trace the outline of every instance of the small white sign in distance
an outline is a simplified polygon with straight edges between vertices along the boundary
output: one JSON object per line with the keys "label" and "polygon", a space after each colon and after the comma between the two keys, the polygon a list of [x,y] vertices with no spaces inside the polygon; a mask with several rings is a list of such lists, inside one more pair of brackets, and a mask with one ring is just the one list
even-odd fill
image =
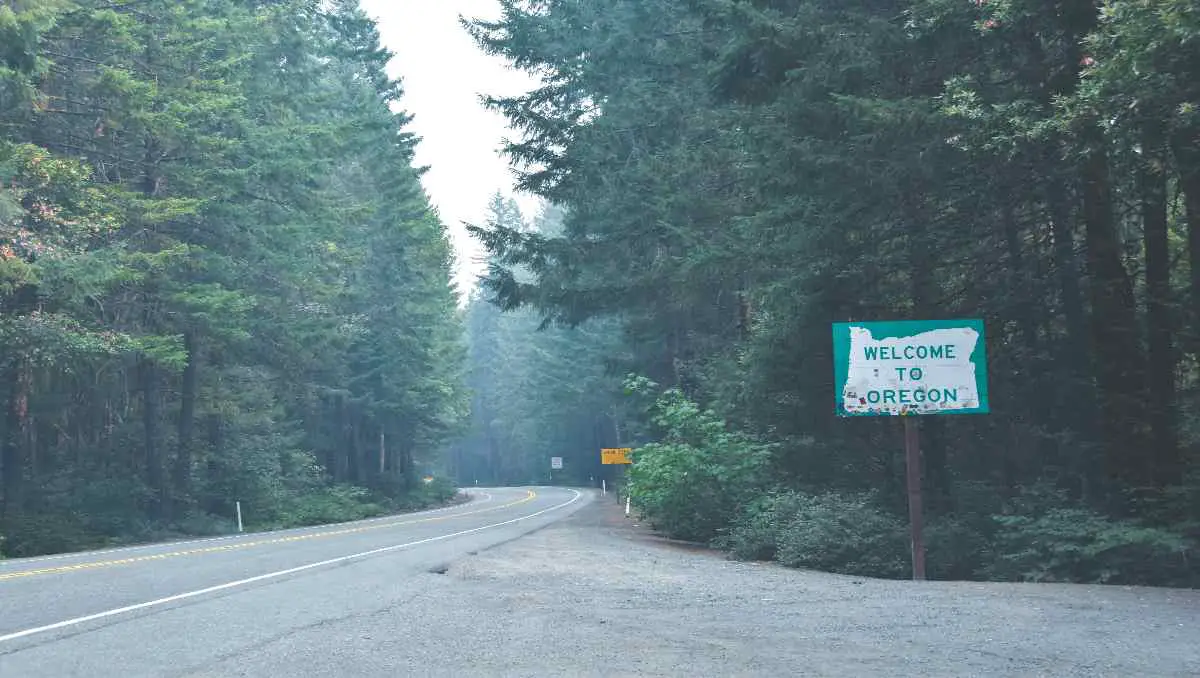
{"label": "small white sign in distance", "polygon": [[555,470],[559,470],[563,468],[563,457],[551,457],[551,468]]}

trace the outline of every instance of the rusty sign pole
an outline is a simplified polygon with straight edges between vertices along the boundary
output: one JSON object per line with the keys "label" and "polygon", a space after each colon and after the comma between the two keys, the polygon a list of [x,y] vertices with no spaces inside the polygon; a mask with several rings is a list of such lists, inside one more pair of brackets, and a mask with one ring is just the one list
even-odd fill
{"label": "rusty sign pole", "polygon": [[925,580],[925,555],[922,530],[922,487],[918,422],[914,415],[903,416],[906,465],[907,490],[911,536],[911,551],[913,574],[913,579],[919,581]]}

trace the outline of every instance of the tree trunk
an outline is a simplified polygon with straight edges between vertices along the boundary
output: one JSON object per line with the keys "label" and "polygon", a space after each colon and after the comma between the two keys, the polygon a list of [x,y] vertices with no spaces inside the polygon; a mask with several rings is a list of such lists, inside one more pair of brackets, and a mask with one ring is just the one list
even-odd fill
{"label": "tree trunk", "polygon": [[378,462],[378,475],[380,479],[384,478],[387,470],[386,439],[386,432],[381,428],[379,435]]}
{"label": "tree trunk", "polygon": [[345,482],[348,478],[348,456],[347,449],[348,432],[350,427],[349,418],[349,406],[344,395],[336,395],[336,426],[331,437],[331,446],[332,464],[330,468],[331,477],[335,483]]}
{"label": "tree trunk", "polygon": [[1170,294],[1170,264],[1167,205],[1166,149],[1161,135],[1149,133],[1144,141],[1145,156],[1142,170],[1141,203],[1144,237],[1147,300],[1149,415],[1152,444],[1152,476],[1156,485],[1160,487],[1179,482],[1181,466],[1175,430],[1175,364],[1172,342],[1173,329]]}
{"label": "tree trunk", "polygon": [[504,472],[503,465],[498,442],[496,439],[491,427],[489,424],[486,435],[488,447],[488,467],[491,473],[491,477],[492,483],[499,485],[505,484],[502,478]]}
{"label": "tree trunk", "polygon": [[[1011,306],[1020,340],[1025,349],[1025,358],[1019,361],[1023,366],[1019,389],[1024,416],[1028,418],[1028,427],[1045,428],[1054,414],[1043,383],[1043,366],[1041,344],[1038,332],[1035,285],[1031,283],[1031,272],[1027,271],[1021,229],[1011,204],[1004,204],[1001,209],[1007,257],[1010,292],[1015,300]],[[1033,453],[1047,464],[1058,466],[1062,463],[1057,448],[1047,436],[1038,436],[1034,448],[1007,448],[1001,460],[1005,489],[1011,489],[1019,476],[1018,469],[1028,466],[1019,462]]]}
{"label": "tree trunk", "polygon": [[189,331],[184,337],[188,360],[182,375],[180,410],[178,425],[178,446],[173,472],[174,497],[177,505],[173,508],[177,515],[181,514],[191,497],[192,491],[193,436],[197,395],[197,375],[199,359],[199,346],[198,339],[194,331]]}
{"label": "tree trunk", "polygon": [[[220,479],[221,469],[220,460],[224,454],[224,427],[223,420],[220,414],[215,411],[206,415],[206,433],[209,452],[205,465],[210,483],[210,487],[216,487]],[[229,498],[216,495],[208,491],[206,499],[205,510],[210,513],[221,516],[229,508],[227,504]]]}
{"label": "tree trunk", "polygon": [[354,430],[354,445],[357,458],[358,468],[355,481],[358,486],[365,487],[369,485],[371,472],[373,465],[373,453],[375,449],[369,438],[365,433],[367,428],[366,416],[364,415]]}
{"label": "tree trunk", "polygon": [[399,457],[403,479],[403,486],[407,492],[411,492],[416,486],[418,481],[415,472],[413,454],[413,444],[410,437],[399,445]]}
{"label": "tree trunk", "polygon": [[1191,166],[1186,168],[1180,180],[1180,186],[1183,193],[1186,213],[1187,235],[1190,270],[1190,284],[1189,288],[1192,314],[1191,340],[1193,351],[1200,352],[1200,166]]}
{"label": "tree trunk", "polygon": [[165,516],[167,490],[165,480],[164,464],[161,451],[158,445],[159,399],[158,369],[153,362],[143,358],[140,364],[143,400],[144,454],[145,481],[152,494],[149,514],[152,520],[161,521]]}
{"label": "tree trunk", "polygon": [[[1053,243],[1053,257],[1066,331],[1065,339],[1056,347],[1055,356],[1066,365],[1069,379],[1057,387],[1053,395],[1057,410],[1064,415],[1058,428],[1083,437],[1085,443],[1096,439],[1094,432],[1098,424],[1095,399],[1095,388],[1090,369],[1091,352],[1088,326],[1080,282],[1082,278],[1078,259],[1070,203],[1072,193],[1069,187],[1060,182],[1048,182],[1045,198],[1048,209]],[[1069,444],[1062,454],[1079,486],[1073,489],[1082,501],[1090,501],[1092,485],[1098,477],[1095,470],[1097,466],[1080,444]]]}
{"label": "tree trunk", "polygon": [[359,426],[357,421],[358,415],[356,408],[351,407],[348,411],[346,434],[346,449],[347,471],[346,480],[351,484],[363,484],[362,463],[362,452],[360,443]]}
{"label": "tree trunk", "polygon": [[[338,461],[339,435],[341,422],[339,404],[327,396],[319,394],[315,395],[316,403],[309,411],[308,420],[312,422],[314,434],[319,435],[322,440],[323,462],[326,473],[330,479],[336,482],[338,470]],[[333,435],[328,434],[330,425],[328,419],[332,419]],[[327,418],[322,415],[327,412],[332,416]]]}
{"label": "tree trunk", "polygon": [[1075,377],[1082,379],[1087,376],[1090,351],[1088,327],[1084,308],[1083,293],[1079,283],[1081,276],[1075,249],[1075,241],[1071,221],[1071,212],[1067,203],[1067,188],[1060,184],[1054,186],[1047,197],[1050,213],[1054,259],[1067,335],[1063,355],[1069,362]]}
{"label": "tree trunk", "polygon": [[27,470],[27,451],[28,405],[30,382],[24,361],[18,357],[12,360],[6,375],[9,383],[9,397],[5,415],[5,434],[0,455],[0,478],[2,478],[3,502],[0,506],[0,537],[10,530],[23,509],[24,500],[25,478]]}
{"label": "tree trunk", "polygon": [[1039,354],[1039,340],[1035,318],[1035,310],[1032,303],[1033,293],[1028,289],[1029,273],[1025,269],[1024,255],[1019,225],[1013,211],[1012,205],[1007,204],[1002,207],[1004,232],[1008,258],[1009,285],[1019,301],[1015,313],[1022,342],[1028,351],[1030,359],[1037,362]]}
{"label": "tree trunk", "polygon": [[1139,486],[1146,482],[1145,466],[1138,457],[1147,447],[1141,426],[1145,419],[1144,360],[1139,342],[1132,286],[1122,261],[1122,246],[1115,229],[1107,153],[1099,129],[1093,125],[1085,142],[1090,145],[1082,166],[1083,199],[1089,296],[1091,301],[1091,331],[1095,374],[1099,391],[1100,429],[1106,449],[1104,469],[1107,477],[1109,497],[1115,508],[1123,508],[1119,499],[1110,493],[1121,486]]}

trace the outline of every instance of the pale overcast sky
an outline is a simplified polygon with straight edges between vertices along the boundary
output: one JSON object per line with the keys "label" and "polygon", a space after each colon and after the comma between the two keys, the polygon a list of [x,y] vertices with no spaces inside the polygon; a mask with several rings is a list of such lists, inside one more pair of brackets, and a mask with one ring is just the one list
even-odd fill
{"label": "pale overcast sky", "polygon": [[[401,78],[406,92],[401,104],[415,118],[408,129],[423,139],[416,149],[416,163],[430,167],[423,184],[452,235],[458,259],[457,281],[463,292],[482,269],[478,262],[482,249],[468,235],[461,222],[482,224],[490,197],[498,190],[512,196],[513,179],[506,159],[498,153],[503,137],[516,137],[499,114],[486,110],[479,102],[478,94],[512,95],[526,92],[536,84],[527,74],[509,68],[503,59],[484,54],[458,23],[458,16],[495,18],[500,14],[497,0],[362,0],[363,9],[377,20],[383,45],[395,54],[390,73]],[[538,203],[532,196],[514,195],[527,216],[532,217]]]}

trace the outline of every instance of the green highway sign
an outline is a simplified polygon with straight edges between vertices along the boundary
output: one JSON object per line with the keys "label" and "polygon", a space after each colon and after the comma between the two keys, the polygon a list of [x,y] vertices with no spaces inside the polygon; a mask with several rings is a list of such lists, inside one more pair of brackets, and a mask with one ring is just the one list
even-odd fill
{"label": "green highway sign", "polygon": [[878,416],[988,413],[987,376],[983,321],[978,319],[958,320],[865,322],[833,323],[833,338],[836,412],[840,416]]}

